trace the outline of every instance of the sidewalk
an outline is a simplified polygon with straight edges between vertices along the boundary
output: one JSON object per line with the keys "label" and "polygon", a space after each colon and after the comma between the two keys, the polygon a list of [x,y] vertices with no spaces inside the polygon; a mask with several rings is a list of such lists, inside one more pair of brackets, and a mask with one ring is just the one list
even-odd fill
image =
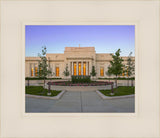
{"label": "sidewalk", "polygon": [[98,95],[94,91],[92,92],[76,92],[72,91],[74,92],[67,92],[63,95],[61,99],[57,100],[53,100],[41,99],[31,98],[27,97],[26,100],[26,112],[112,112],[110,113],[119,112],[134,112],[134,98],[119,99],[109,100],[104,100]]}

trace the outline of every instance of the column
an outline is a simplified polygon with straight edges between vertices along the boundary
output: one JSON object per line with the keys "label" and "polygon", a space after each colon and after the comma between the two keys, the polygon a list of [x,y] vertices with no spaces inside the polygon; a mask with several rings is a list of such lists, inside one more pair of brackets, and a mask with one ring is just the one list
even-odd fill
{"label": "column", "polygon": [[86,61],[86,75],[88,75],[88,61]]}
{"label": "column", "polygon": [[28,72],[27,73],[27,77],[30,77],[31,75],[31,67],[30,63],[27,63],[27,68]]}
{"label": "column", "polygon": [[70,62],[67,62],[68,66],[68,70],[70,74]]}
{"label": "column", "polygon": [[31,65],[32,64],[28,63],[28,76],[26,77],[30,77],[31,75]]}
{"label": "column", "polygon": [[72,62],[72,75],[74,75],[74,64],[73,63],[75,62]]}
{"label": "column", "polygon": [[69,76],[73,75],[72,74],[72,62],[69,62],[70,68],[69,72]]}
{"label": "column", "polygon": [[89,75],[91,73],[92,69],[92,61],[90,61],[89,64]]}
{"label": "column", "polygon": [[81,75],[83,75],[83,60],[81,63]]}
{"label": "column", "polygon": [[78,75],[78,60],[76,63],[76,75]]}
{"label": "column", "polygon": [[90,68],[89,69],[90,65],[88,60],[88,74],[89,76],[89,72]]}

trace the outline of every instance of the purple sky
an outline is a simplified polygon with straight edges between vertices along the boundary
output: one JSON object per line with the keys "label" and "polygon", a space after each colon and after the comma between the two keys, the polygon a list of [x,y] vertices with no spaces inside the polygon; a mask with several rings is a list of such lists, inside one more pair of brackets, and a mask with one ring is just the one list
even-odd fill
{"label": "purple sky", "polygon": [[96,53],[115,53],[117,49],[121,48],[121,56],[128,56],[131,51],[133,57],[135,54],[135,26],[133,25],[26,25],[25,30],[25,52],[26,56],[36,56],[41,52],[42,46],[46,46],[47,48],[47,53],[63,53],[64,51],[64,47],[78,47],[80,43],[80,47],[85,47],[94,46],[96,50]]}

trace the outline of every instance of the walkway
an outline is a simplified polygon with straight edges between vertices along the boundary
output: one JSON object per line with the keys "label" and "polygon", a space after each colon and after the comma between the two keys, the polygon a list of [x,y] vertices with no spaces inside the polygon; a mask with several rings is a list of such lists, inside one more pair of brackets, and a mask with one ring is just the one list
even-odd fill
{"label": "walkway", "polygon": [[26,96],[26,112],[112,112],[110,113],[119,112],[134,112],[134,98],[119,99],[109,100],[104,100],[99,97],[96,93],[97,92],[66,92],[62,97],[61,99],[57,100],[38,99],[34,98],[27,98]]}

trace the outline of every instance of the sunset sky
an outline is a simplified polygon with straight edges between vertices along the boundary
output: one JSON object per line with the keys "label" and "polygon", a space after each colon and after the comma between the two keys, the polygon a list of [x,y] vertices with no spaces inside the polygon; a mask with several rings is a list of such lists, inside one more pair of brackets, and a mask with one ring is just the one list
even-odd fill
{"label": "sunset sky", "polygon": [[121,56],[128,56],[131,51],[133,57],[135,53],[135,26],[133,25],[26,25],[25,32],[25,52],[26,56],[37,56],[41,52],[42,46],[46,46],[47,48],[47,53],[63,53],[65,47],[78,47],[80,43],[81,48],[82,47],[95,47],[96,53],[115,53],[117,49],[121,48]]}

